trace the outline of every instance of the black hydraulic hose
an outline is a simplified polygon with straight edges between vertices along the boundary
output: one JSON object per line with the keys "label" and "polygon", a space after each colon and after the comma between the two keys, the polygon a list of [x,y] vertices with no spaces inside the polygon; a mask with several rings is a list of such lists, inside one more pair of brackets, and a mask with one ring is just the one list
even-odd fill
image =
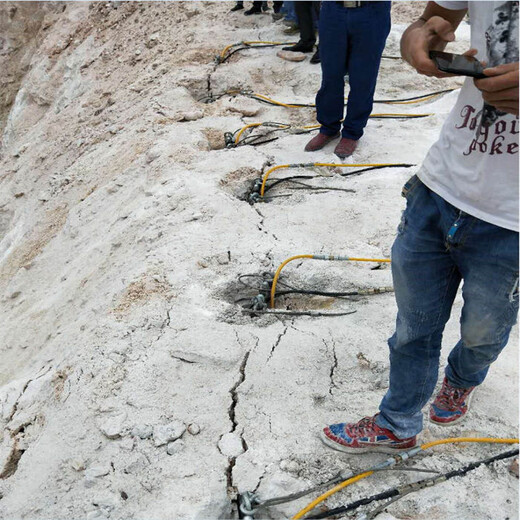
{"label": "black hydraulic hose", "polygon": [[425,487],[429,487],[428,484],[432,485],[438,482],[442,482],[458,476],[462,476],[482,465],[488,465],[497,461],[513,457],[519,454],[519,449],[514,449],[497,455],[484,460],[473,462],[461,468],[427,479],[419,481],[413,484],[405,485],[400,488],[393,488],[372,496],[360,499],[349,504],[332,509],[316,515],[307,517],[306,520],[315,520],[327,518],[345,513],[357,509],[362,506],[374,502],[396,497],[402,494],[407,494]]}
{"label": "black hydraulic hose", "polygon": [[[285,43],[283,44],[269,44],[251,45],[247,45],[240,47],[237,48],[230,52],[223,58],[219,60],[219,64],[221,64],[227,61],[231,56],[240,51],[250,49],[268,48],[275,47],[282,45],[285,45]],[[292,45],[296,42],[292,42],[288,45]]]}
{"label": "black hydraulic hose", "polygon": [[[414,164],[403,163],[389,166],[377,166],[365,168],[348,172],[344,172],[339,174],[340,176],[345,177],[361,174],[372,170],[376,170],[386,168],[395,168],[399,167],[404,168],[408,168],[414,166]],[[296,175],[298,176],[293,176],[277,179],[270,183],[266,185],[264,193],[268,191],[275,186],[279,184],[284,182],[288,182],[295,179],[306,179],[306,180],[315,178],[318,176],[302,175]]]}
{"label": "black hydraulic hose", "polygon": [[398,103],[402,102],[418,100],[420,99],[438,95],[451,92],[455,90],[457,90],[453,88],[451,89],[447,89],[427,94],[425,94],[408,98],[405,98],[397,100],[374,100],[374,103]]}

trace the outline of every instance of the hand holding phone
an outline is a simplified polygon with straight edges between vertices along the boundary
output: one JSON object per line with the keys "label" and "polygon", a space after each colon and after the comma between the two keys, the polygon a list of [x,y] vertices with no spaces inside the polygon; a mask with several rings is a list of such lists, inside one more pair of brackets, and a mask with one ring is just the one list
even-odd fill
{"label": "hand holding phone", "polygon": [[471,56],[455,54],[438,51],[430,51],[429,54],[430,59],[434,62],[438,69],[444,72],[456,75],[470,76],[478,79],[485,78],[484,70],[480,62],[475,58]]}

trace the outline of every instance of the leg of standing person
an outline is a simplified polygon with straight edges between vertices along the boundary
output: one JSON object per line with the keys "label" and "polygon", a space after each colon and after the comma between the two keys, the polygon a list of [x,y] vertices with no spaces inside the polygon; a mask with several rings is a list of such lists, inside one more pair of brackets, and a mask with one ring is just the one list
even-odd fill
{"label": "leg of standing person", "polygon": [[[311,56],[310,63],[313,64],[317,64],[321,62],[320,55],[319,46],[318,43],[316,46],[316,50],[312,57]],[[315,4],[314,13],[315,26],[318,26],[319,22],[319,16],[321,4],[321,2],[312,2]]]}
{"label": "leg of standing person", "polygon": [[320,149],[337,136],[340,130],[344,112],[344,77],[346,73],[346,59],[348,48],[348,42],[346,20],[346,9],[331,0],[322,3],[319,22],[319,31],[322,77],[321,86],[316,97],[317,119],[321,126],[319,134],[312,139],[305,147],[305,151],[315,151]]}
{"label": "leg of standing person", "polygon": [[408,201],[392,250],[392,272],[398,311],[395,334],[390,338],[390,386],[380,405],[380,413],[357,423],[341,423],[325,428],[322,439],[330,446],[346,452],[390,451],[415,444],[415,436],[423,429],[422,409],[429,399],[437,382],[438,366],[443,330],[448,319],[456,292],[462,278],[464,304],[461,320],[461,339],[450,354],[445,374],[451,387],[464,390],[482,383],[492,362],[496,359],[506,344],[518,312],[518,233],[492,225],[462,212],[428,189],[415,175],[406,185]]}
{"label": "leg of standing person", "polygon": [[348,17],[348,24],[349,46],[347,61],[347,67],[350,89],[348,96],[347,110],[342,132],[342,139],[334,153],[343,158],[353,153],[362,135],[373,107],[373,100],[381,58],[391,25],[390,16],[391,2],[380,1],[382,2],[367,2],[362,7],[346,9]]}
{"label": "leg of standing person", "polygon": [[[439,209],[439,227],[442,232],[444,251],[452,260],[464,282],[462,291],[464,302],[461,318],[461,338],[449,356],[445,375],[448,386],[461,390],[472,389],[484,381],[490,365],[498,356],[507,343],[518,312],[518,233],[491,224],[466,214],[455,208],[433,192],[428,193]],[[410,347],[395,348],[400,334],[396,333],[392,349],[401,351],[401,355],[391,358],[391,368],[395,373],[394,381],[390,383],[390,389],[380,405],[381,414],[376,421],[380,426],[389,428],[400,437],[418,433],[422,427],[417,414],[432,394],[431,382],[425,385],[424,397],[416,398],[416,405],[411,407],[401,406],[406,399],[405,394],[413,395],[412,382],[404,385],[409,368],[401,356],[411,356]],[[415,312],[427,310],[415,301],[414,306]],[[458,419],[466,410],[456,410],[453,418]],[[407,280],[408,292],[413,292],[413,281]],[[432,282],[431,277],[420,275],[428,282]],[[398,301],[400,314],[402,306]]]}
{"label": "leg of standing person", "polygon": [[286,13],[285,14],[285,17],[284,21],[286,25],[293,24],[293,25],[297,25],[297,19],[294,6],[294,1],[292,0],[284,0],[282,8],[282,12]]}
{"label": "leg of standing person", "polygon": [[316,37],[314,27],[314,20],[313,15],[316,2],[306,1],[295,1],[295,9],[299,24],[300,30],[300,40],[295,46],[285,47],[282,49],[294,52],[312,52],[316,41]]}
{"label": "leg of standing person", "polygon": [[243,2],[242,0],[238,0],[237,2],[236,0],[235,6],[229,11],[234,12],[240,10],[244,8]]}
{"label": "leg of standing person", "polygon": [[244,15],[248,16],[250,15],[257,14],[261,14],[262,10],[262,0],[254,0],[251,8],[244,12]]}

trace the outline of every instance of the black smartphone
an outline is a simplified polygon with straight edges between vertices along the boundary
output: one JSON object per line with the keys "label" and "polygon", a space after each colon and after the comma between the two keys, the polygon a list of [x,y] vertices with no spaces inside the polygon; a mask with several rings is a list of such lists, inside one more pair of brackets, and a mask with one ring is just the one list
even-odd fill
{"label": "black smartphone", "polygon": [[473,57],[437,51],[430,51],[429,56],[434,62],[439,70],[456,75],[470,76],[476,78],[483,78],[487,77],[483,73],[483,68],[481,64],[477,59]]}

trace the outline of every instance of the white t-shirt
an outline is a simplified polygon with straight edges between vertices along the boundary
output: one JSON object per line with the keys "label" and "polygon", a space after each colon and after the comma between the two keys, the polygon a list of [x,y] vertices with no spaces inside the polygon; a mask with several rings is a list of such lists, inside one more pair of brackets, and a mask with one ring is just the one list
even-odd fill
{"label": "white t-shirt", "polygon": [[[519,231],[519,173],[518,138],[520,123],[517,116],[494,110],[483,110],[484,104],[481,92],[475,87],[472,78],[467,78],[456,103],[443,126],[439,139],[430,149],[418,175],[429,188],[457,208],[484,221],[515,231]],[[436,1],[439,6],[452,10],[468,8],[471,27],[471,47],[478,50],[477,59],[487,61],[489,66],[518,61],[518,2],[469,1]],[[483,118],[493,121],[489,126],[481,125]]]}

